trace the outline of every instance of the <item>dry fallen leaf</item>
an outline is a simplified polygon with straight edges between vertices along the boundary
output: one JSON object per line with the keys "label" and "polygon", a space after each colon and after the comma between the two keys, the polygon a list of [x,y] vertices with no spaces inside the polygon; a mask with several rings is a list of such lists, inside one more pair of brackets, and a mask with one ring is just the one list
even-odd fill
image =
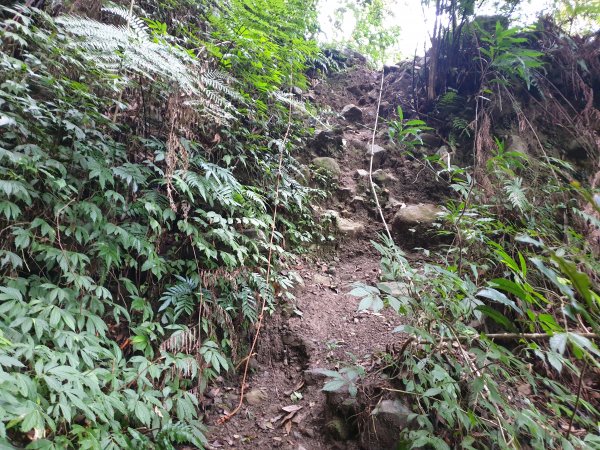
{"label": "dry fallen leaf", "polygon": [[289,413],[294,412],[296,412],[303,408],[303,406],[297,405],[291,405],[280,408],[282,409],[282,410]]}

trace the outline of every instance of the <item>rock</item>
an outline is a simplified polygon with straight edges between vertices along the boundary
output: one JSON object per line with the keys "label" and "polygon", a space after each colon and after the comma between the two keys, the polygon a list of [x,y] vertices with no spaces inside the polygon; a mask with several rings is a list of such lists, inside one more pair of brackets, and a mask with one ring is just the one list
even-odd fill
{"label": "rock", "polygon": [[327,286],[327,287],[331,285],[331,281],[329,277],[316,273],[313,277],[313,282],[316,284],[320,285]]}
{"label": "rock", "polygon": [[520,135],[516,134],[511,134],[508,139],[508,145],[506,149],[509,152],[516,152],[520,153],[524,155],[528,155],[528,146],[524,139]]}
{"label": "rock", "polygon": [[409,417],[413,412],[399,400],[383,400],[372,410],[369,422],[369,436],[362,436],[363,444],[366,437],[370,441],[367,448],[380,449],[387,449],[398,448],[398,444],[400,431],[406,428],[410,425],[411,421]]}
{"label": "rock", "polygon": [[362,120],[363,116],[363,112],[360,108],[353,104],[348,104],[342,109],[341,113],[343,117],[347,120],[352,122],[356,122]]}
{"label": "rock", "polygon": [[337,191],[338,197],[340,200],[344,202],[351,198],[356,194],[356,190],[355,186],[340,186]]}
{"label": "rock", "polygon": [[366,178],[369,176],[369,172],[367,170],[361,169],[357,169],[355,173],[354,174],[354,178],[357,179],[361,179]]}
{"label": "rock", "polygon": [[380,291],[393,297],[400,297],[408,295],[408,289],[404,283],[394,282],[382,282],[377,284],[377,287]]}
{"label": "rock", "polygon": [[326,171],[332,175],[338,177],[341,175],[341,170],[336,160],[332,158],[328,157],[315,157],[312,162],[315,166]]}
{"label": "rock", "polygon": [[387,153],[386,149],[380,146],[375,144],[367,149],[366,155],[368,162],[373,154],[373,168],[376,169],[380,168],[381,165],[385,158]]}
{"label": "rock", "polygon": [[247,403],[250,405],[254,406],[258,405],[267,399],[268,397],[266,393],[260,389],[253,389],[246,393],[244,397]]}
{"label": "rock", "polygon": [[337,226],[338,230],[343,234],[351,235],[354,236],[359,234],[364,231],[364,226],[362,223],[339,217],[337,220]]}
{"label": "rock", "polygon": [[400,69],[400,67],[396,65],[384,65],[384,74],[387,74],[393,72],[398,72]]}
{"label": "rock", "polygon": [[354,85],[347,88],[348,92],[358,97],[362,95],[362,91],[360,86],[358,85]]}
{"label": "rock", "polygon": [[341,418],[337,417],[329,421],[326,425],[326,429],[333,439],[341,441],[345,441],[349,439],[350,435],[350,430],[348,424]]}
{"label": "rock", "polygon": [[393,228],[413,227],[421,225],[422,226],[427,226],[432,224],[438,218],[438,214],[442,212],[441,208],[432,204],[420,204],[416,205],[409,205],[396,212],[392,221]]}
{"label": "rock", "polygon": [[424,145],[425,145],[432,148],[438,147],[442,144],[442,140],[440,137],[433,133],[429,133],[425,132],[427,133],[423,133],[418,137],[420,137]]}
{"label": "rock", "polygon": [[303,94],[303,90],[300,88],[296,86],[293,86],[291,90],[294,95],[301,96]]}
{"label": "rock", "polygon": [[398,209],[407,206],[402,202],[392,197],[391,196],[388,200],[387,204],[385,205],[385,209],[392,210]]}
{"label": "rock", "polygon": [[355,139],[351,139],[348,143],[349,147],[356,149],[363,152],[367,151],[368,147],[368,145],[364,142],[360,140]]}
{"label": "rock", "polygon": [[354,196],[351,201],[351,205],[355,207],[355,208],[361,206],[365,206],[366,202],[366,199],[362,196]]}
{"label": "rock", "polygon": [[303,372],[303,376],[306,386],[322,386],[327,378],[327,376],[322,373],[317,369],[308,369]]}
{"label": "rock", "polygon": [[320,156],[330,156],[341,153],[343,149],[343,130],[340,128],[336,128],[331,130],[317,130],[314,135],[313,139],[310,141],[309,146]]}
{"label": "rock", "polygon": [[398,181],[396,177],[389,173],[381,169],[377,169],[373,174],[373,181],[382,186],[388,185],[396,181]]}

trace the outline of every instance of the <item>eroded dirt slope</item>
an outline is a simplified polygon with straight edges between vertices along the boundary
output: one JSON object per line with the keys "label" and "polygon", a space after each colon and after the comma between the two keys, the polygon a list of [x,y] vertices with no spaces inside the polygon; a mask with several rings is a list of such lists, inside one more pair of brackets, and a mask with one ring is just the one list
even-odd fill
{"label": "eroded dirt slope", "polygon": [[[341,236],[336,250],[328,258],[307,258],[295,268],[304,283],[296,291],[298,315],[291,310],[268,320],[260,340],[260,346],[246,390],[243,409],[226,424],[217,424],[219,417],[236,406],[239,395],[239,385],[234,381],[217,384],[211,391],[212,403],[207,420],[211,427],[209,435],[210,448],[246,448],[323,449],[386,448],[385,436],[377,437],[376,442],[369,436],[361,435],[360,412],[355,405],[346,405],[344,396],[323,394],[324,377],[313,371],[317,368],[334,370],[356,363],[368,370],[378,363],[378,353],[396,344],[400,338],[391,331],[403,321],[393,310],[385,309],[380,313],[357,312],[358,299],[349,295],[353,283],[359,281],[373,284],[379,281],[379,256],[371,244],[383,230],[374,206],[366,175],[381,73],[358,68],[341,73],[319,83],[306,95],[331,114],[324,115],[311,148],[314,157],[333,159],[339,169],[337,195],[315,209],[320,213],[337,216]],[[377,182],[386,217],[392,223],[397,212],[407,205],[425,203],[440,203],[446,188],[419,162],[406,157],[387,137],[387,128],[383,117],[375,140],[380,154],[376,155]],[[387,73],[384,87],[381,115],[389,117],[392,111],[408,97],[410,79],[398,69]],[[395,230],[396,242],[407,250],[422,244],[414,234]]]}

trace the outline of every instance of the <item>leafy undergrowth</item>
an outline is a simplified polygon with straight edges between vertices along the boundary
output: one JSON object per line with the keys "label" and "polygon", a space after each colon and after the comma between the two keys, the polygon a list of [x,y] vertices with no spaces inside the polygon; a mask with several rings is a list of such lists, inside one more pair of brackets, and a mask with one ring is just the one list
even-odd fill
{"label": "leafy undergrowth", "polygon": [[[430,445],[436,448],[555,448],[559,449],[600,448],[598,429],[600,414],[597,391],[600,368],[600,350],[594,342],[600,332],[600,297],[595,286],[600,272],[598,261],[587,242],[573,227],[567,226],[568,242],[564,241],[551,220],[564,205],[544,202],[543,198],[566,195],[571,197],[568,207],[579,215],[578,198],[590,196],[581,187],[548,183],[539,205],[524,214],[512,203],[477,206],[478,192],[457,186],[458,191],[469,192],[471,197],[454,204],[442,220],[460,236],[462,244],[436,256],[440,263],[410,264],[402,251],[386,238],[373,243],[382,255],[382,280],[396,283],[392,293],[386,286],[357,286],[352,295],[362,296],[362,309],[392,307],[409,322],[395,329],[407,340],[400,351],[393,352],[383,358],[391,386],[412,407],[411,426],[400,433],[403,449]],[[360,381],[351,382],[355,396]]]}
{"label": "leafy undergrowth", "polygon": [[[293,283],[293,274],[278,271],[306,244],[320,237],[307,204],[320,192],[302,186],[299,165],[290,154],[302,137],[294,123],[287,146],[281,139],[286,126],[289,97],[281,93],[293,75],[300,84],[305,61],[317,51],[309,40],[291,56],[281,70],[273,62],[276,49],[281,59],[297,33],[303,38],[307,18],[298,7],[286,18],[298,26],[287,31],[290,42],[283,42],[238,1],[226,12],[245,22],[246,32],[234,36],[255,50],[272,40],[271,53],[258,55],[267,64],[258,77],[255,62],[236,68],[237,82],[226,71],[242,63],[237,41],[225,57],[202,60],[188,48],[207,46],[215,53],[215,43],[232,33],[214,14],[215,36],[205,42],[168,35],[165,24],[148,20],[150,25],[120,6],[105,9],[102,22],[77,15],[54,18],[39,10],[22,7],[2,9],[0,57],[0,235],[0,446],[38,448],[168,448],[186,442],[202,448],[204,438],[199,401],[209,380],[230,370],[260,312],[257,303],[264,297],[271,312],[277,300],[273,284],[284,290]],[[279,197],[280,210],[274,242],[269,244],[278,156],[281,152],[283,159]],[[275,269],[268,284],[264,274],[270,248]]]}
{"label": "leafy undergrowth", "polygon": [[[371,408],[374,400],[393,393],[410,406],[409,426],[398,431],[398,448],[502,448],[567,449],[600,448],[600,384],[600,350],[597,344],[600,333],[600,268],[596,238],[600,208],[597,191],[575,180],[595,177],[593,172],[577,173],[578,168],[553,147],[563,138],[558,133],[543,142],[539,136],[548,131],[547,115],[562,111],[552,97],[565,94],[572,86],[556,87],[543,67],[561,61],[587,58],[586,42],[577,48],[574,39],[551,33],[547,40],[561,43],[544,61],[542,53],[530,48],[535,32],[505,28],[497,21],[494,28],[482,33],[470,74],[476,80],[474,97],[451,88],[437,100],[436,119],[449,123],[448,147],[432,156],[421,155],[420,130],[411,131],[412,123],[399,114],[398,121],[391,123],[390,134],[412,157],[421,159],[425,170],[433,170],[441,180],[446,180],[454,192],[436,229],[453,243],[440,249],[420,249],[431,263],[413,263],[387,236],[373,243],[382,255],[382,285],[357,285],[351,294],[361,298],[358,308],[379,311],[385,306],[395,309],[408,322],[395,330],[404,344],[380,357],[379,371],[367,375],[362,367],[324,373],[330,378],[324,388],[358,397],[370,389],[372,376],[378,379],[379,395],[365,394]],[[579,115],[571,119],[563,115],[565,135],[579,136],[587,150],[585,159],[590,168],[597,166],[598,149],[591,138],[593,131],[578,121],[583,115],[597,125],[597,112],[582,93],[591,91],[595,74],[583,64],[573,76],[582,81],[571,95],[578,100]],[[519,130],[519,136],[533,135],[536,150],[510,148],[494,132],[507,134],[502,122],[495,120],[502,109],[505,123]],[[461,159],[474,165],[463,169],[450,163]],[[374,420],[367,408],[364,428],[368,430]],[[524,105],[536,97],[544,99],[528,110]],[[473,155],[460,155],[460,148],[473,149]]]}

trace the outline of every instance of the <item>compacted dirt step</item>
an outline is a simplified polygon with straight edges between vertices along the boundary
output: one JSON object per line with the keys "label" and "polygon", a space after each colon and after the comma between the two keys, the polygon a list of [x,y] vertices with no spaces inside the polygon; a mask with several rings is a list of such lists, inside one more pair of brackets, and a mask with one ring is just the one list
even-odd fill
{"label": "compacted dirt step", "polygon": [[[210,448],[270,448],[303,449],[358,448],[358,444],[351,441],[339,442],[334,439],[351,438],[351,432],[346,436],[332,425],[333,413],[322,390],[325,378],[311,370],[319,368],[336,370],[350,364],[359,364],[368,369],[372,364],[372,355],[384,350],[396,339],[392,332],[402,319],[393,311],[385,310],[380,314],[357,312],[358,298],[348,295],[356,280],[374,284],[379,278],[378,256],[368,241],[351,239],[343,243],[335,257],[300,265],[296,269],[305,284],[297,290],[296,310],[289,309],[287,318],[280,315],[270,318],[260,340],[260,350],[254,366],[258,369],[249,377],[243,409],[228,422],[222,425],[217,424],[218,414],[211,415]],[[225,383],[211,390],[214,402],[212,410],[219,413],[227,412],[235,406],[239,393],[239,385]]]}

